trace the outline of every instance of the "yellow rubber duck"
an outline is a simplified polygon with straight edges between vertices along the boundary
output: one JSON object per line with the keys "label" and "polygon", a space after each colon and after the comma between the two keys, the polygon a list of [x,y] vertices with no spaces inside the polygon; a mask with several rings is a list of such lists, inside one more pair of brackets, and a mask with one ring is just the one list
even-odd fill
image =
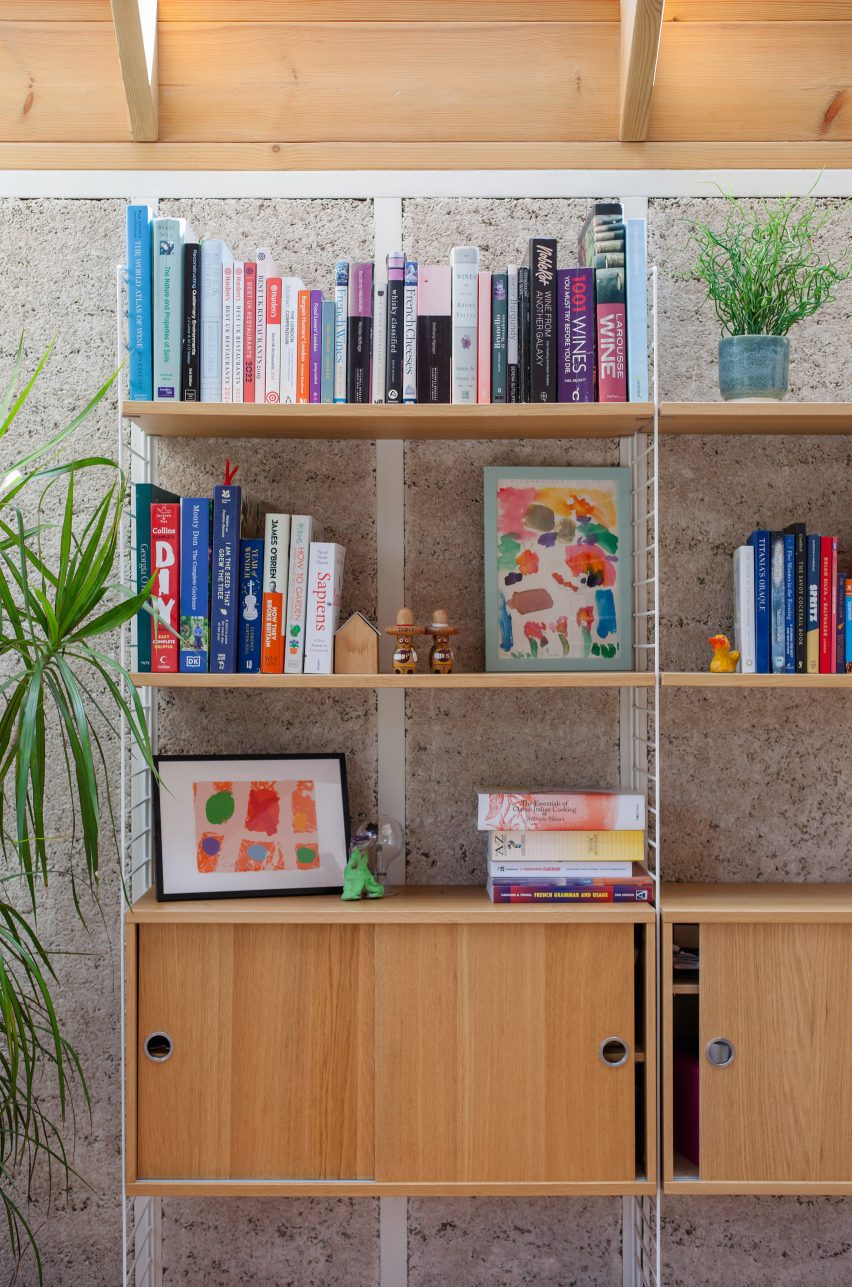
{"label": "yellow rubber duck", "polygon": [[713,656],[708,666],[711,673],[735,673],[740,657],[740,651],[731,649],[728,637],[723,634],[717,634],[708,638],[708,642],[713,649]]}

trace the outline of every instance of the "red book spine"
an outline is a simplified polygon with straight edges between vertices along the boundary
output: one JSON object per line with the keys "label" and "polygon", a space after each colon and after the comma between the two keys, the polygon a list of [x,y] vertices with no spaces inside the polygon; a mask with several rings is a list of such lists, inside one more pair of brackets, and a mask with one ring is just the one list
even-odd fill
{"label": "red book spine", "polygon": [[302,290],[298,292],[297,337],[297,403],[308,403],[310,399],[310,291]]}
{"label": "red book spine", "polygon": [[179,628],[179,585],[180,507],[178,503],[153,502],[151,506],[151,565],[155,578],[152,598],[158,619],[152,618],[152,671],[156,673],[172,673],[178,671],[180,642],[177,632]]}
{"label": "red book spine", "polygon": [[244,268],[244,374],[244,402],[255,402],[256,326],[256,301],[257,265],[253,262],[246,262]]}
{"label": "red book spine", "polygon": [[625,402],[627,398],[626,343],[626,309],[624,303],[608,302],[598,302],[596,309],[598,352],[598,401],[603,402]]}
{"label": "red book spine", "polygon": [[824,674],[834,673],[836,662],[837,594],[837,564],[838,538],[822,536],[820,546],[820,611],[819,634],[819,673]]}

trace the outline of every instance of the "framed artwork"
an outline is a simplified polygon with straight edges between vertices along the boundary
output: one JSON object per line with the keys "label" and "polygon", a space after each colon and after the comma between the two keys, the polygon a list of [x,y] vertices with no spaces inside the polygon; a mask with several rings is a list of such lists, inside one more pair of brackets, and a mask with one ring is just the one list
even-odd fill
{"label": "framed artwork", "polygon": [[486,663],[487,671],[586,670],[632,670],[632,573],[630,469],[624,468],[565,468],[487,467],[484,472]]}
{"label": "framed artwork", "polygon": [[249,756],[160,756],[156,759],[159,781],[155,781],[154,808],[156,887],[158,900],[189,899],[341,892],[348,851],[348,805],[344,756],[335,754],[307,756],[287,755]]}

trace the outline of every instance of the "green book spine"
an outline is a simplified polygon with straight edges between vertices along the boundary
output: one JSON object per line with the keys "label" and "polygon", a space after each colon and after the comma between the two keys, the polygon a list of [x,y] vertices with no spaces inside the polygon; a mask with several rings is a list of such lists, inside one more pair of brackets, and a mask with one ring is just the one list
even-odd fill
{"label": "green book spine", "polygon": [[[141,483],[134,486],[135,510],[135,542],[136,586],[138,594],[143,591],[152,575],[151,538],[151,502],[177,503],[180,497],[153,484]],[[135,670],[140,673],[151,673],[151,614],[145,610],[140,610],[137,615],[136,630],[137,655]]]}
{"label": "green book spine", "polygon": [[506,403],[508,399],[507,384],[507,341],[508,319],[508,274],[505,272],[492,274],[492,340],[491,403]]}

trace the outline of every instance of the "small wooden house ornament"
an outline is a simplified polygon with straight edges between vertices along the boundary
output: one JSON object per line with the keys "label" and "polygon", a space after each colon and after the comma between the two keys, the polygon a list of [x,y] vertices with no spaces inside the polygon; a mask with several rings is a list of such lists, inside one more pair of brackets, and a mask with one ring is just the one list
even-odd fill
{"label": "small wooden house ornament", "polygon": [[361,613],[356,611],[338,629],[335,635],[334,652],[334,670],[336,674],[377,674],[379,662],[378,651],[379,632]]}

